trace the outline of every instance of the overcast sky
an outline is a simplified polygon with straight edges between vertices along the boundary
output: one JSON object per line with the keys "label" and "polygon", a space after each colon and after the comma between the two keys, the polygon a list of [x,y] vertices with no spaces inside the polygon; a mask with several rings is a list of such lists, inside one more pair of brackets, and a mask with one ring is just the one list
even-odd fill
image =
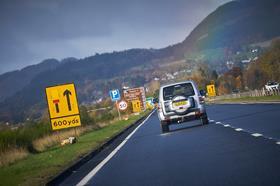
{"label": "overcast sky", "polygon": [[0,73],[23,68],[25,66],[38,63],[47,58],[53,58],[62,59],[68,57],[72,57],[83,58],[97,53],[116,51],[133,48],[160,48],[183,41],[195,26],[210,13],[220,5],[230,0],[0,0]]}

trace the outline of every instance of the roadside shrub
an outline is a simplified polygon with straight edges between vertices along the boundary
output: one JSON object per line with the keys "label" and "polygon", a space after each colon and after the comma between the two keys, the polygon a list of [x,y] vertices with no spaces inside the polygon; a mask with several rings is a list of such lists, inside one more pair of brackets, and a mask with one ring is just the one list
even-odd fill
{"label": "roadside shrub", "polygon": [[87,108],[84,106],[80,106],[79,111],[80,109],[80,114],[82,125],[90,125],[95,124],[95,122],[94,118],[90,117],[90,116],[87,111]]}
{"label": "roadside shrub", "polygon": [[29,123],[25,126],[18,127],[18,128],[13,130],[13,129],[6,128],[6,129],[0,131],[0,151],[4,153],[7,149],[14,148],[25,148],[32,152],[33,148],[32,145],[32,141],[49,133],[50,133],[50,126],[49,124],[40,122],[41,123]]}
{"label": "roadside shrub", "polygon": [[72,128],[67,130],[67,129],[61,131],[53,132],[53,133],[42,137],[37,139],[32,142],[33,148],[38,152],[42,152],[53,146],[58,145],[60,144],[62,140],[68,138],[72,136],[75,137],[77,137],[86,132],[95,129],[95,126],[85,126],[87,127],[82,127]]}
{"label": "roadside shrub", "polygon": [[0,152],[0,167],[7,165],[8,165],[15,162],[15,161],[23,159],[28,156],[29,153],[28,152],[25,148],[9,148],[11,149],[6,149],[6,151],[2,152]]}

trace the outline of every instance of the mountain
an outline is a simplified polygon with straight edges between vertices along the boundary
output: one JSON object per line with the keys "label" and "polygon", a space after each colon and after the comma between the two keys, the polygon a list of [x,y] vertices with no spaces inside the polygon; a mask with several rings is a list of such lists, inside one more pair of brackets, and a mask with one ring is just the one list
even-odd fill
{"label": "mountain", "polygon": [[0,75],[0,102],[4,100],[8,97],[12,96],[18,91],[19,91],[31,82],[31,80],[39,74],[47,70],[50,70],[55,68],[59,65],[59,61],[55,59],[48,59],[36,65],[32,65],[27,67],[20,70],[10,72]]}
{"label": "mountain", "polygon": [[280,0],[242,0],[240,1],[232,1],[219,7],[202,21],[190,34],[183,42],[173,46],[173,51],[178,55],[190,54],[192,52],[200,51],[219,48],[234,48],[253,43],[271,39],[280,35],[280,28],[279,24],[280,16]]}
{"label": "mountain", "polygon": [[[153,72],[161,63],[171,63],[177,60],[185,60],[190,56],[198,52],[211,56],[215,55],[211,52],[219,49],[222,53],[227,50],[236,50],[241,47],[253,43],[260,42],[280,36],[280,27],[278,23],[280,19],[280,0],[243,0],[241,1],[232,1],[221,6],[205,18],[190,34],[185,40],[180,43],[160,49],[133,49],[124,51],[100,54],[82,59],[75,59],[71,58],[60,62],[54,59],[48,60],[36,65],[25,68],[20,71],[16,71],[4,74],[0,76],[0,121],[11,121],[16,122],[23,121],[26,117],[39,118],[46,107],[45,94],[45,87],[63,83],[73,82],[76,84],[80,103],[87,103],[99,98],[108,94],[108,90],[115,88],[119,88],[124,84],[131,86],[138,86],[153,80]],[[210,59],[211,64],[216,63]]]}

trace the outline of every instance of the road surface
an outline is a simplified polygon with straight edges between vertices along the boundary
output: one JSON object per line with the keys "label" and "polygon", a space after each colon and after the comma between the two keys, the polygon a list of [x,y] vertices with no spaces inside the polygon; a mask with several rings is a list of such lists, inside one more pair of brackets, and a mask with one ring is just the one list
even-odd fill
{"label": "road surface", "polygon": [[[97,185],[167,185],[208,185],[223,186],[230,185],[234,186],[239,185],[280,185],[280,173],[279,169],[280,165],[280,104],[250,104],[246,105],[236,104],[230,105],[211,105],[207,107],[208,115],[211,121],[209,125],[201,126],[199,120],[170,127],[172,131],[166,134],[161,134],[159,123],[156,113],[154,113],[116,149],[117,145],[108,152],[102,153],[77,170],[69,177],[64,180],[60,185],[74,185],[78,184]],[[97,162],[100,163],[96,168]]]}

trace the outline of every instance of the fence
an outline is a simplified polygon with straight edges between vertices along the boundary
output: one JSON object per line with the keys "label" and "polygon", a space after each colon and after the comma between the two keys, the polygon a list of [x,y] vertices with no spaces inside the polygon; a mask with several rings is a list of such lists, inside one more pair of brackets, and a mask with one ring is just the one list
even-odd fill
{"label": "fence", "polygon": [[263,88],[262,90],[252,90],[250,91],[237,93],[225,95],[216,96],[216,97],[212,99],[214,100],[218,100],[229,99],[237,98],[250,97],[254,97],[267,96],[280,95],[280,89],[276,89],[268,91]]}

